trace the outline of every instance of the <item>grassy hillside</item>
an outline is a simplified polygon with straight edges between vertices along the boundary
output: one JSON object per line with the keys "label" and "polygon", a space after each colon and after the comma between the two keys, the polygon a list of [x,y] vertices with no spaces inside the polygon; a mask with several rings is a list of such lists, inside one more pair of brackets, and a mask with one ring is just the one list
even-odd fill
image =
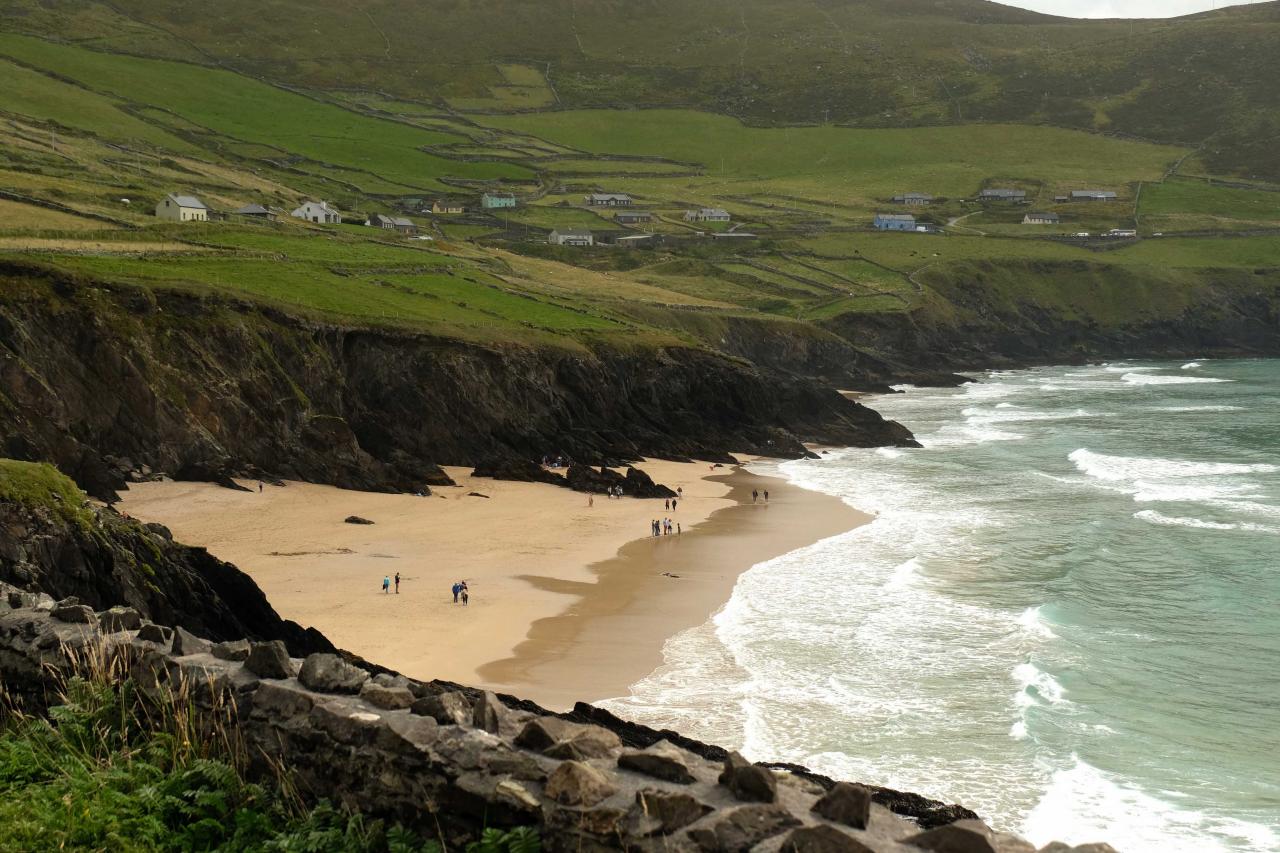
{"label": "grassy hillside", "polygon": [[592,0],[479,0],[462,4],[340,3],[335,0],[226,0],[212,16],[167,0],[133,0],[125,10],[90,0],[66,0],[53,7],[33,0],[0,0],[4,29],[73,40],[96,47],[226,67],[307,89],[375,92],[464,111],[499,111],[588,106],[693,106],[766,124],[835,122],[878,127],[983,122],[1041,123],[1134,134],[1163,142],[1205,145],[1205,161],[1217,172],[1280,180],[1280,158],[1267,142],[1280,132],[1280,53],[1273,49],[1280,33],[1280,7],[1266,3],[1167,21],[1084,21],[1053,18],[979,0],[714,0],[704,2]]}
{"label": "grassy hillside", "polygon": [[[987,296],[1014,303],[1019,285],[1066,312],[1077,289],[1142,279],[1144,299],[1181,306],[1225,275],[1274,277],[1280,266],[1280,193],[1274,185],[1208,178],[1196,150],[1067,129],[1014,124],[976,124],[914,128],[762,127],[696,110],[566,110],[466,116],[438,105],[358,92],[293,91],[202,64],[132,57],[0,33],[0,113],[7,118],[0,168],[0,260],[54,267],[92,280],[249,298],[309,316],[412,329],[483,344],[510,342],[576,348],[604,339],[619,347],[738,346],[728,329],[747,320],[764,334],[825,341],[849,318],[947,317],[966,299],[962,281],[992,282]],[[155,200],[172,191],[194,192],[219,213],[254,201],[287,211],[304,198],[329,198],[346,212],[347,225],[318,227],[289,219],[260,224],[230,217],[205,224],[160,223],[151,213]],[[600,237],[648,231],[671,239],[663,245],[633,250],[602,246],[584,250],[547,246],[548,230],[587,227]],[[932,193],[935,203],[910,210],[944,234],[885,234],[869,228],[875,212],[904,209],[889,199],[907,190]],[[582,197],[594,189],[629,192],[654,221],[626,226]],[[373,211],[409,215],[434,241],[416,241],[354,224]],[[519,207],[498,213],[478,210],[478,194],[499,179],[520,193]],[[990,185],[1026,189],[1028,205],[981,204],[973,196]],[[683,211],[696,206],[723,206],[734,216],[731,224],[687,223]],[[1054,201],[1080,187],[1113,189],[1118,200],[1104,204]],[[536,101],[528,69],[503,67],[505,85]],[[1031,208],[1059,211],[1058,226],[1023,226],[1021,217]],[[463,214],[433,215],[428,202],[444,193],[466,208]],[[735,228],[758,238],[725,242],[698,234]],[[1136,226],[1144,239],[1118,242],[1096,234]]]}

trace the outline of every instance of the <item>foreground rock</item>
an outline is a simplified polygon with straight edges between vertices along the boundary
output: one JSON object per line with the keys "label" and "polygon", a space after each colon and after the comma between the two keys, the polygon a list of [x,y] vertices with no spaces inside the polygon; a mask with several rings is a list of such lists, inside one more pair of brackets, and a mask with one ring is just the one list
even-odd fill
{"label": "foreground rock", "polygon": [[[271,779],[275,762],[284,759],[300,794],[307,800],[328,799],[377,818],[397,821],[459,849],[486,827],[538,826],[548,853],[590,850],[828,853],[1032,853],[1032,846],[971,819],[927,830],[872,801],[870,789],[840,783],[827,788],[808,775],[754,765],[733,752],[712,760],[662,739],[637,749],[636,738],[647,729],[625,728],[619,732],[549,714],[525,702],[382,673],[373,678],[336,654],[315,653],[302,660],[288,657],[283,643],[208,643],[182,629],[168,630],[144,620],[137,629],[107,631],[107,615],[73,602],[56,605],[49,597],[0,587],[0,683],[33,712],[52,699],[54,672],[72,673],[73,661],[96,657],[118,660],[147,695],[187,696],[201,719],[234,707],[237,732],[256,762],[250,772]],[[1082,847],[1072,853],[1105,853],[1106,847]]]}

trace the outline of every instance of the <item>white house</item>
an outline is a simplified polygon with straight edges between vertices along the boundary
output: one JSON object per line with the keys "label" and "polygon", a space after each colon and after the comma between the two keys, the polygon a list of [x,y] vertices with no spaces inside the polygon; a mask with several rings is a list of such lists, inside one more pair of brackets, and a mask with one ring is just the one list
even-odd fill
{"label": "white house", "polygon": [[290,213],[292,217],[319,224],[339,224],[342,220],[339,212],[324,201],[307,201]]}
{"label": "white house", "polygon": [[156,205],[155,213],[156,217],[167,220],[180,222],[197,221],[208,221],[208,208],[195,196],[170,193]]}
{"label": "white house", "polygon": [[627,194],[613,193],[591,193],[584,198],[585,202],[590,206],[628,207],[634,204],[632,197]]}
{"label": "white house", "polygon": [[594,246],[594,238],[590,230],[580,229],[552,230],[548,237],[548,243],[554,245],[582,247]]}
{"label": "white house", "polygon": [[717,208],[700,208],[702,209],[686,211],[684,215],[685,221],[709,222],[727,222],[731,219],[730,215],[726,210]]}

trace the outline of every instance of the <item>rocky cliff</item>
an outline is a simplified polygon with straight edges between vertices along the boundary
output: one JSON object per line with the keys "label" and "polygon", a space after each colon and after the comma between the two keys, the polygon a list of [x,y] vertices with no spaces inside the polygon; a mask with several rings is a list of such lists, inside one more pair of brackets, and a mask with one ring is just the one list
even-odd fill
{"label": "rocky cliff", "polygon": [[884,381],[916,381],[932,372],[961,371],[1114,358],[1240,357],[1280,355],[1280,270],[1172,270],[1159,274],[1090,262],[991,262],[972,262],[923,272],[917,276],[937,296],[908,312],[845,314],[823,324],[855,347],[883,355],[884,365],[868,363],[867,377]]}
{"label": "rocky cliff", "polygon": [[573,348],[482,345],[406,332],[309,321],[253,302],[105,284],[8,262],[0,272],[0,454],[54,463],[97,497],[108,498],[127,478],[162,471],[180,478],[215,480],[230,474],[298,479],[369,490],[411,490],[447,481],[439,464],[471,464],[503,454],[532,459],[550,453],[589,463],[615,463],[649,455],[724,460],[729,450],[785,455],[803,454],[802,441],[864,446],[911,444],[907,430],[842,397],[821,381],[692,346],[624,350],[603,342]]}
{"label": "rocky cliff", "polygon": [[[145,701],[179,701],[225,740],[236,744],[249,774],[272,780],[283,770],[291,788],[306,800],[327,799],[369,816],[387,818],[458,848],[486,827],[535,826],[549,852],[593,850],[826,853],[919,853],[924,850],[975,853],[1037,853],[1032,845],[1014,836],[993,831],[965,809],[873,786],[837,782],[802,771],[757,765],[722,749],[713,760],[661,733],[633,726],[619,731],[503,701],[499,696],[385,674],[372,676],[331,653],[292,658],[282,642],[209,642],[184,630],[153,624],[128,607],[99,612],[72,599],[58,601],[0,587],[0,676],[12,700],[35,712],[51,701],[54,686],[84,669],[127,672]],[[1105,845],[1050,845],[1040,853],[1115,853]],[[918,812],[914,821],[892,810],[906,803]]]}

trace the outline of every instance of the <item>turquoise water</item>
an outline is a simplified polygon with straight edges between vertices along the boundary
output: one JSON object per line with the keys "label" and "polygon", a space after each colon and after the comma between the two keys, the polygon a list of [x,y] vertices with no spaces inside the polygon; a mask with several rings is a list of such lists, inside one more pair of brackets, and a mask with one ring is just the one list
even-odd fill
{"label": "turquoise water", "polygon": [[889,785],[965,803],[1000,828],[1022,832],[1035,842],[1108,840],[1123,853],[1280,850],[1280,361],[1205,361],[1185,363],[1133,363],[992,373],[961,389],[920,389],[874,401],[877,408],[910,427],[925,446],[922,450],[844,450],[817,460],[769,466],[799,486],[830,492],[878,517],[869,525],[753,568],[740,579],[731,602],[707,624],[668,641],[664,666],[611,706],[640,721],[677,725],[706,739],[739,746],[752,758],[794,761],[837,776]]}

